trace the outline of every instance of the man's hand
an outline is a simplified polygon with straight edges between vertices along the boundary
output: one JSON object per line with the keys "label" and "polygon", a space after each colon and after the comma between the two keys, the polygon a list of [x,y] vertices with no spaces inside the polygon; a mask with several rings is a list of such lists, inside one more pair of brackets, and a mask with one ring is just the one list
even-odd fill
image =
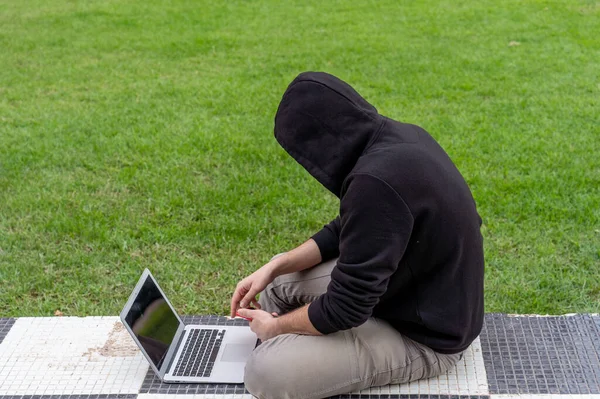
{"label": "man's hand", "polygon": [[271,314],[262,310],[239,309],[238,314],[243,317],[251,320],[249,324],[251,329],[261,341],[265,341],[271,338],[275,337],[281,333],[276,313]]}
{"label": "man's hand", "polygon": [[304,270],[319,264],[322,260],[319,248],[315,241],[311,238],[300,246],[280,256],[274,258],[255,272],[238,283],[231,299],[231,311],[230,315],[233,319],[237,310],[241,308],[246,308],[253,304],[256,308],[260,308],[257,301],[256,296],[265,289],[267,285],[273,281],[277,276]]}
{"label": "man's hand", "polygon": [[273,260],[262,267],[249,276],[240,281],[237,285],[231,300],[231,317],[235,317],[236,311],[241,308],[245,308],[253,304],[255,308],[260,309],[260,306],[257,301],[256,296],[265,289],[268,284],[272,282],[275,277],[274,271],[276,266],[274,260]]}
{"label": "man's hand", "polygon": [[242,309],[238,309],[238,314],[246,319],[250,320],[250,329],[257,334],[258,338],[264,341],[279,335],[292,333],[297,334],[318,336],[322,334],[311,324],[308,315],[308,309],[309,305],[305,305],[289,313],[285,314],[280,317],[275,313],[270,314],[262,310]]}

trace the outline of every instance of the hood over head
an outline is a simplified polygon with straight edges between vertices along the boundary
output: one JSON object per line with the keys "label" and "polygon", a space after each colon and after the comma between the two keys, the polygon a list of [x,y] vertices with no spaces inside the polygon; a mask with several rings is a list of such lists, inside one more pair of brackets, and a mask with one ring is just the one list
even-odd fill
{"label": "hood over head", "polygon": [[358,159],[375,138],[383,122],[383,118],[378,114],[377,110],[356,92],[351,86],[334,76],[323,72],[304,72],[294,79],[284,93],[275,117],[275,137],[283,148],[315,178],[324,186],[338,197],[341,195],[342,183],[354,167]]}

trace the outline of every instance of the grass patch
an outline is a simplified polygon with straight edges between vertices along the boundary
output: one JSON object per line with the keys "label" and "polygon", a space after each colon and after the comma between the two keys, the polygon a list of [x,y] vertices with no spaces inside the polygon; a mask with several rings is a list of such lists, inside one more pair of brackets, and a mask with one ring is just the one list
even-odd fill
{"label": "grass patch", "polygon": [[57,308],[67,315],[117,315],[143,268],[151,268],[182,314],[225,313],[234,283],[278,253],[302,242],[336,214],[336,201],[279,147],[272,136],[274,113],[286,85],[302,70],[325,70],[351,83],[386,116],[423,126],[445,147],[471,186],[484,222],[486,258],[486,310],[516,313],[600,312],[600,124],[598,120],[600,49],[597,1],[383,1],[370,4],[347,1],[287,3],[272,2],[114,1],[0,1],[0,316],[52,315]]}

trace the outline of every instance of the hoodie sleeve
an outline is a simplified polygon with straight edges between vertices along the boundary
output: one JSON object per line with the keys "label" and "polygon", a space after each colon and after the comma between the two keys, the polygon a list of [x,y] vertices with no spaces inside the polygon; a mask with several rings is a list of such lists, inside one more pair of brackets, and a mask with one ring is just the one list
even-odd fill
{"label": "hoodie sleeve", "polygon": [[395,272],[408,244],[413,226],[413,216],[404,201],[387,183],[371,175],[356,175],[351,181],[340,205],[340,255],[326,292],[309,305],[308,313],[310,321],[317,330],[323,334],[327,334],[361,325],[370,317],[381,296],[385,293],[391,275]]}
{"label": "hoodie sleeve", "polygon": [[316,242],[321,254],[322,261],[326,261],[334,258],[339,255],[339,241],[341,227],[339,215],[332,221],[311,237]]}

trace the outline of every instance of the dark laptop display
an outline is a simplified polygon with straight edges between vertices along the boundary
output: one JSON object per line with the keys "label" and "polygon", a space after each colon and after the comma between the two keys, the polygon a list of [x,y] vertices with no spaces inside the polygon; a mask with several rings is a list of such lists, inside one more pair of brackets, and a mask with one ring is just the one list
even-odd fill
{"label": "dark laptop display", "polygon": [[162,364],[179,326],[179,320],[161,294],[158,288],[151,278],[148,276],[125,318],[125,321],[134,333],[142,346],[155,365],[157,369],[161,369]]}

